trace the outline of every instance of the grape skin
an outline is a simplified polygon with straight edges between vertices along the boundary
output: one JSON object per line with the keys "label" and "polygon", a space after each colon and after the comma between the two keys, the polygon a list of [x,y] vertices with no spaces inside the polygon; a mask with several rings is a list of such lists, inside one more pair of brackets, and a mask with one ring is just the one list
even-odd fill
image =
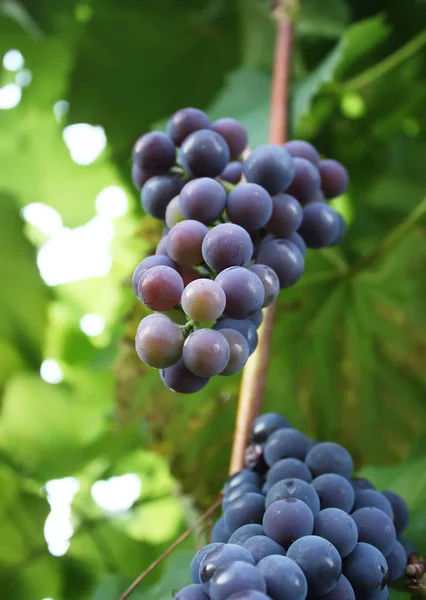
{"label": "grape skin", "polygon": [[339,232],[340,223],[338,213],[332,208],[326,204],[320,203],[311,203],[304,207],[303,221],[299,229],[299,232],[308,247],[318,249],[332,244]]}
{"label": "grape skin", "polygon": [[207,279],[198,279],[188,284],[184,289],[181,300],[182,308],[189,318],[199,322],[207,322],[214,321],[223,313],[226,303],[226,298],[225,293],[220,285],[215,281]]}
{"label": "grape skin", "polygon": [[364,478],[356,477],[351,477],[350,482],[355,492],[356,492],[363,489],[375,489],[374,485],[371,482]]}
{"label": "grape skin", "polygon": [[132,181],[135,187],[140,192],[143,186],[153,174],[151,173],[147,173],[141,169],[135,164],[133,164],[131,174]]}
{"label": "grape skin", "polygon": [[351,585],[345,576],[342,574],[337,584],[332,591],[327,594],[320,596],[318,600],[356,600],[354,591]]}
{"label": "grape skin", "polygon": [[265,229],[270,233],[280,238],[287,238],[298,230],[303,220],[303,209],[298,199],[288,193],[282,193],[272,196],[272,213],[270,219],[265,225]]}
{"label": "grape skin", "polygon": [[320,511],[315,517],[314,534],[323,538],[331,542],[337,550],[342,558],[348,556],[355,547],[358,540],[358,530],[355,522],[352,517],[345,512],[337,508],[327,508]]}
{"label": "grape skin", "polygon": [[202,548],[197,552],[192,560],[190,567],[190,573],[193,583],[197,584],[201,583],[199,576],[200,565],[204,558],[210,551],[218,547],[223,547],[225,543],[212,543],[207,545]]}
{"label": "grape skin", "polygon": [[342,446],[333,442],[323,442],[317,444],[308,451],[305,462],[312,473],[315,477],[327,473],[336,473],[348,479],[351,477],[353,469],[353,461],[351,456],[347,450]]}
{"label": "grape skin", "polygon": [[346,512],[350,512],[354,504],[355,497],[355,493],[349,481],[340,475],[333,473],[326,473],[317,477],[312,481],[312,485],[317,492],[321,502],[321,509],[333,507],[338,508]]}
{"label": "grape skin", "polygon": [[283,148],[272,145],[262,145],[252,151],[243,164],[243,172],[248,183],[255,183],[263,187],[271,194],[276,194],[285,190],[290,184],[293,179],[295,171],[293,160],[289,153]]}
{"label": "grape skin", "polygon": [[159,242],[157,246],[155,254],[157,255],[170,257],[168,255],[166,245],[167,247],[167,238],[168,234],[166,234]]}
{"label": "grape skin", "polygon": [[216,521],[213,527],[212,532],[212,538],[214,544],[220,542],[224,543],[228,542],[230,535],[226,527],[223,516]]}
{"label": "grape skin", "polygon": [[308,438],[301,432],[292,428],[285,428],[276,431],[269,437],[265,445],[264,452],[265,461],[270,467],[280,459],[289,457],[304,460],[308,449]]}
{"label": "grape skin", "polygon": [[225,492],[230,489],[238,486],[243,483],[253,483],[259,487],[261,483],[261,480],[258,474],[251,470],[247,469],[243,469],[230,476],[225,484],[224,488]]}
{"label": "grape skin", "polygon": [[254,523],[250,523],[240,527],[232,533],[229,539],[229,543],[231,543],[239,545],[243,545],[245,541],[252,537],[257,536],[264,536],[265,532],[261,524]]}
{"label": "grape skin", "polygon": [[259,264],[265,264],[275,271],[279,279],[281,289],[290,287],[296,283],[300,278],[304,269],[304,259],[298,247],[292,243],[286,240],[277,240],[268,243],[260,248],[259,254],[256,262]]}
{"label": "grape skin", "polygon": [[181,146],[182,142],[192,133],[201,129],[211,129],[211,122],[207,115],[202,111],[195,108],[189,107],[176,111],[169,120],[167,126],[167,132],[174,142],[177,147]]}
{"label": "grape skin", "polygon": [[232,502],[225,512],[225,522],[228,530],[233,532],[242,526],[251,523],[262,523],[263,516],[265,511],[265,500],[262,494],[250,492]]}
{"label": "grape skin", "polygon": [[338,245],[342,242],[346,235],[347,229],[346,223],[342,216],[338,213],[337,212],[338,222],[339,222],[338,226],[338,230],[336,236],[329,245],[334,246]]}
{"label": "grape skin", "polygon": [[303,158],[297,157],[293,159],[295,170],[294,177],[290,185],[287,189],[287,193],[294,197],[303,205],[311,202],[320,191],[321,187],[321,180],[318,168],[309,161]]}
{"label": "grape skin", "polygon": [[320,502],[317,494],[310,484],[302,480],[294,478],[289,478],[284,480],[279,481],[271,487],[266,497],[265,503],[266,509],[273,504],[273,503],[284,499],[295,498],[305,503],[310,509],[314,516],[320,512]]}
{"label": "grape skin", "polygon": [[179,207],[179,196],[175,196],[169,203],[166,208],[165,215],[165,221],[167,226],[171,229],[175,225],[185,219],[185,218],[182,214]]}
{"label": "grape skin", "polygon": [[261,415],[254,420],[251,426],[250,435],[251,443],[263,444],[274,431],[288,427],[291,427],[290,422],[284,417],[276,413],[266,413]]}
{"label": "grape skin", "polygon": [[209,594],[210,583],[216,572],[230,563],[236,561],[254,566],[254,560],[250,553],[240,545],[228,544],[219,545],[207,552],[200,562],[199,569],[199,580],[205,591]]}
{"label": "grape skin", "polygon": [[222,508],[224,512],[232,502],[237,499],[243,496],[247,493],[254,493],[259,494],[260,490],[257,486],[251,483],[244,483],[239,486],[233,488],[225,493],[224,499],[222,503]]}
{"label": "grape skin", "polygon": [[219,321],[214,325],[213,329],[220,331],[224,329],[232,329],[237,331],[243,335],[248,343],[250,355],[254,351],[257,345],[258,339],[258,335],[255,327],[250,320],[246,319],[237,320],[237,319],[226,318]]}
{"label": "grape skin", "polygon": [[273,555],[263,558],[257,565],[258,570],[260,571],[266,581],[267,591],[274,600],[305,600],[307,592],[307,582],[302,570],[295,562],[283,556],[277,555]]}
{"label": "grape skin", "polygon": [[188,586],[187,586],[178,592],[174,599],[175,600],[209,600],[209,598],[203,589],[201,585],[193,584]]}
{"label": "grape skin", "polygon": [[[263,320],[263,312],[260,308],[255,314],[249,316],[248,319],[253,323],[257,330],[261,324]],[[250,270],[255,270],[251,268],[253,267],[249,267]],[[266,297],[266,289],[265,291],[265,299]]]}
{"label": "grape skin", "polygon": [[207,225],[219,219],[225,208],[227,199],[226,192],[222,185],[215,180],[205,177],[189,181],[183,188],[179,196],[179,203],[180,209],[184,218],[197,220]]}
{"label": "grape skin", "polygon": [[227,600],[272,600],[271,598],[263,593],[256,590],[246,590],[239,592],[237,592],[228,597]]}
{"label": "grape skin", "polygon": [[183,166],[187,172],[197,177],[216,177],[223,171],[229,161],[230,156],[228,146],[223,137],[211,130],[206,129],[196,131],[188,136],[182,143],[180,156]]}
{"label": "grape skin", "polygon": [[263,306],[265,295],[263,283],[255,273],[242,267],[230,267],[220,272],[215,281],[222,287],[226,297],[226,304],[224,314],[228,317],[236,319],[244,319],[253,314]]}
{"label": "grape skin", "polygon": [[392,507],[389,501],[382,493],[375,490],[367,489],[356,492],[355,496],[355,500],[353,508],[354,511],[361,508],[370,507],[374,507],[379,509],[383,511],[389,518],[393,520],[393,512]]}
{"label": "grape skin", "polygon": [[303,158],[309,161],[314,165],[318,167],[320,160],[320,156],[318,152],[314,146],[310,143],[306,141],[302,140],[291,140],[284,145],[284,147],[292,157],[297,158]]}
{"label": "grape skin", "polygon": [[263,303],[263,307],[269,306],[275,301],[278,296],[280,287],[280,283],[277,275],[273,269],[269,266],[257,263],[259,264],[250,265],[249,270],[253,272],[258,276],[262,283],[264,288],[264,294],[265,298]]}
{"label": "grape skin", "polygon": [[244,266],[250,262],[253,252],[253,244],[249,235],[243,228],[238,225],[230,223],[224,223],[213,227],[206,235],[203,241],[202,248],[202,255],[207,265],[212,269],[218,272],[233,266]]}
{"label": "grape skin", "polygon": [[177,266],[168,256],[162,255],[155,255],[147,257],[139,263],[134,272],[132,278],[132,285],[135,293],[138,298],[138,284],[140,279],[145,272],[150,268],[156,266],[167,266],[176,270],[177,270]]}
{"label": "grape skin", "polygon": [[182,354],[182,348],[184,341],[183,335],[179,326],[163,315],[158,318],[150,318],[142,320],[137,330],[135,341],[135,346],[137,354],[142,361],[149,366],[157,368],[166,368],[171,366],[179,360]]}
{"label": "grape skin", "polygon": [[408,507],[404,499],[398,494],[392,491],[383,491],[382,493],[390,503],[393,511],[393,518],[396,531],[399,534],[407,527],[409,519],[409,512]]}
{"label": "grape skin", "polygon": [[167,236],[167,240],[166,247],[168,255],[178,264],[184,266],[191,266],[196,265],[202,262],[202,254],[201,250],[204,239],[208,231],[207,227],[198,221],[194,220],[185,220],[175,225],[170,231]]}
{"label": "grape skin", "polygon": [[295,458],[285,458],[276,462],[270,469],[267,475],[267,482],[271,487],[278,482],[285,479],[296,478],[310,483],[312,480],[312,475],[305,463]]}
{"label": "grape skin", "polygon": [[359,542],[349,556],[344,559],[343,564],[343,573],[347,578],[351,584],[357,597],[368,600],[373,597],[373,594],[380,591],[386,583],[388,576],[388,566],[385,558],[379,550],[373,546],[367,543]]}
{"label": "grape skin", "polygon": [[230,350],[228,342],[221,333],[212,329],[198,329],[189,335],[184,344],[182,354],[185,365],[191,372],[199,377],[211,377],[220,373],[225,369],[229,361],[230,355]]}
{"label": "grape skin", "polygon": [[252,232],[263,227],[271,218],[273,206],[271,197],[267,191],[262,187],[253,183],[242,183],[234,188],[228,195],[227,206],[227,214],[230,220],[246,229],[248,232]]}
{"label": "grape skin", "polygon": [[267,556],[276,555],[285,555],[285,549],[276,542],[267,536],[255,536],[251,537],[243,543],[243,547],[247,549],[252,555],[256,564],[261,560]]}
{"label": "grape skin", "polygon": [[172,139],[168,135],[158,131],[154,131],[145,134],[137,140],[133,148],[133,160],[137,167],[148,173],[156,174],[160,172],[166,172],[175,164],[176,158],[176,149]]}
{"label": "grape skin", "polygon": [[246,590],[255,590],[266,593],[266,584],[264,579],[260,572],[252,565],[245,562],[235,561],[219,569],[212,578],[209,587],[209,593],[211,600],[227,600],[233,594]]}
{"label": "grape skin", "polygon": [[225,376],[232,375],[241,371],[248,359],[249,355],[249,346],[247,341],[241,333],[233,329],[221,329],[220,332],[228,342],[230,350],[230,357],[227,365],[220,375]]}
{"label": "grape skin", "polygon": [[304,258],[305,258],[307,249],[306,245],[303,239],[299,233],[295,232],[288,236],[287,241],[288,241],[294,244],[299,250],[303,257]]}
{"label": "grape skin", "polygon": [[228,164],[223,171],[220,176],[221,179],[225,181],[235,185],[239,183],[241,179],[242,175],[242,163],[235,161],[228,163]]}
{"label": "grape skin", "polygon": [[246,148],[248,140],[248,136],[247,131],[243,125],[237,120],[230,118],[217,119],[213,124],[212,129],[224,138],[229,148],[231,160],[238,158]]}
{"label": "grape skin", "polygon": [[286,549],[297,539],[312,534],[314,525],[314,517],[308,505],[304,502],[296,498],[289,498],[273,502],[266,510],[263,519],[263,526],[266,535],[274,540]]}
{"label": "grape skin", "polygon": [[392,547],[391,551],[386,555],[386,559],[388,566],[389,572],[389,576],[388,578],[390,582],[396,581],[398,579],[403,575],[406,569],[407,563],[407,558],[405,550],[401,543],[397,540]]}
{"label": "grape skin", "polygon": [[138,296],[145,306],[156,311],[167,311],[172,309],[179,304],[184,287],[182,278],[176,270],[167,266],[155,266],[148,269],[140,278],[138,282]]}
{"label": "grape skin", "polygon": [[391,550],[396,541],[396,534],[392,519],[381,510],[374,507],[366,507],[357,510],[351,515],[357,526],[358,530],[358,538],[360,542],[365,542],[374,546],[380,550],[385,557]]}
{"label": "grape skin", "polygon": [[182,358],[178,362],[171,367],[160,370],[160,376],[164,384],[173,391],[179,393],[188,394],[197,392],[204,388],[210,379],[203,377],[199,377],[195,375],[187,369]]}
{"label": "grape skin", "polygon": [[144,210],[150,215],[156,218],[164,221],[166,209],[169,203],[174,197],[180,193],[183,185],[182,180],[173,175],[158,175],[150,178],[144,185],[141,192],[141,200]]}
{"label": "grape skin", "polygon": [[343,165],[337,161],[331,159],[321,160],[319,167],[319,171],[321,178],[321,188],[326,198],[330,199],[338,196],[344,193],[347,189],[349,182],[349,177],[347,171]]}

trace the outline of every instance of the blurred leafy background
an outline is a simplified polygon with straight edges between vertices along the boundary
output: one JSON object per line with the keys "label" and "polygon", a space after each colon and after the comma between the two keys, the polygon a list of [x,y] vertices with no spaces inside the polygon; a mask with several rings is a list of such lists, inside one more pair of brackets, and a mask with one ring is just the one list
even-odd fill
{"label": "blurred leafy background", "polygon": [[[129,583],[215,498],[226,475],[239,385],[238,377],[219,379],[191,398],[174,395],[163,387],[156,371],[144,368],[134,355],[133,334],[144,310],[133,298],[129,277],[134,267],[154,246],[160,230],[144,213],[130,181],[130,148],[138,135],[158,125],[179,107],[191,105],[207,110],[211,117],[234,116],[247,125],[252,147],[267,140],[274,27],[264,0],[0,0],[0,269],[2,285],[0,295],[0,590],[10,600],[116,600]],[[344,442],[377,485],[403,493],[414,513],[409,533],[420,551],[426,551],[426,327],[425,316],[426,74],[426,0],[301,0],[293,57],[291,135],[312,140],[323,154],[344,161],[352,176],[350,191],[334,203],[351,224],[343,248],[309,255],[304,280],[280,298],[264,408],[281,412],[311,436]],[[134,600],[165,600],[188,580],[188,565],[197,541],[193,536],[137,590]]]}

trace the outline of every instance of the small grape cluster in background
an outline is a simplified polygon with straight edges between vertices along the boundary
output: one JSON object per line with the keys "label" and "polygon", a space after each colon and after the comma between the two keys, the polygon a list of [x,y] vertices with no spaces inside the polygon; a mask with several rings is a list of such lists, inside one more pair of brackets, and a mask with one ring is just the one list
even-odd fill
{"label": "small grape cluster in background", "polygon": [[[177,392],[192,393],[202,389],[213,375],[231,375],[240,371],[257,344],[257,328],[262,320],[262,309],[274,302],[280,290],[294,285],[303,273],[306,247],[319,248],[339,244],[346,232],[345,220],[325,201],[344,193],[348,184],[348,176],[344,167],[335,160],[321,160],[317,150],[307,142],[294,139],[283,146],[264,145],[254,149],[244,161],[241,156],[249,143],[244,125],[233,119],[225,118],[211,123],[207,115],[198,109],[186,108],[175,113],[168,122],[167,134],[157,131],[147,133],[137,140],[133,150],[133,181],[141,191],[141,202],[147,213],[165,223],[164,234],[154,255],[142,260],[133,274],[133,290],[145,306],[155,312],[140,323],[136,336],[136,352],[145,364],[160,369],[161,377],[166,386]],[[166,313],[177,307],[186,315],[186,324],[180,326]]]}
{"label": "small grape cluster in background", "polygon": [[308,597],[329,600],[384,600],[389,597],[388,582],[394,582],[403,575],[411,549],[408,541],[399,537],[408,524],[409,514],[405,501],[393,491],[378,492],[367,479],[352,477],[353,462],[348,450],[333,442],[316,443],[291,426],[285,417],[270,412],[255,420],[251,429],[251,441],[258,449],[256,462],[230,477],[224,486],[223,515],[217,520],[212,533],[213,542],[199,550],[192,561],[190,572],[193,583],[177,593],[174,600],[303,600]]}

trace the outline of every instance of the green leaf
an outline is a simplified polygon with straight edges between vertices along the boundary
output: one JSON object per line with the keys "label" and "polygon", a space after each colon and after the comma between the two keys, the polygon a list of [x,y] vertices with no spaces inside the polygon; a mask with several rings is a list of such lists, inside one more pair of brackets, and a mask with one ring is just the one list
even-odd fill
{"label": "green leaf", "polygon": [[189,572],[189,568],[195,552],[188,550],[178,550],[167,560],[165,571],[159,583],[145,592],[144,599],[149,600],[170,600],[173,596],[173,591],[178,591],[191,583]]}
{"label": "green leaf", "polygon": [[[132,579],[121,575],[110,575],[99,582],[91,597],[91,600],[117,600],[126,590],[132,584]],[[145,600],[140,590],[136,589],[132,594],[132,598],[136,600]]]}
{"label": "green leaf", "polygon": [[349,11],[346,2],[339,0],[304,0],[300,6],[300,14],[296,23],[298,35],[305,36],[332,38],[337,38],[343,33],[348,23],[349,17]]}

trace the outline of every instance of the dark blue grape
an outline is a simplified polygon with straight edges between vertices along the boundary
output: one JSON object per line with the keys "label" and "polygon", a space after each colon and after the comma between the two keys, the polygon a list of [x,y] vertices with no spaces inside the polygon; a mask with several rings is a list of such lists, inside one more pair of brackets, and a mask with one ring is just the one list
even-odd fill
{"label": "dark blue grape", "polygon": [[291,428],[290,422],[284,417],[276,413],[266,413],[259,416],[253,421],[250,432],[250,439],[252,443],[260,444],[264,443],[273,432],[279,429],[287,428]]}
{"label": "dark blue grape", "polygon": [[197,177],[216,177],[223,171],[229,161],[230,156],[227,144],[223,137],[211,130],[205,129],[191,133],[182,143],[180,156],[183,166],[187,172]]}
{"label": "dark blue grape", "polygon": [[336,473],[348,479],[351,477],[353,469],[353,462],[350,453],[342,446],[333,442],[322,442],[316,444],[308,453],[305,461],[312,474],[316,477],[322,474],[329,473]]}
{"label": "dark blue grape", "polygon": [[303,210],[298,200],[287,193],[282,193],[272,196],[272,213],[270,218],[264,227],[268,232],[280,238],[287,238],[299,229],[303,219]]}
{"label": "dark blue grape", "polygon": [[264,557],[256,566],[265,579],[267,588],[267,593],[275,600],[305,600],[307,592],[307,582],[302,570],[295,562],[283,556],[275,555]]}
{"label": "dark blue grape", "polygon": [[253,232],[263,227],[271,218],[273,205],[271,197],[267,191],[262,187],[253,183],[243,183],[238,185],[229,193],[227,203],[227,214],[231,222],[233,222],[241,226],[249,232]]}
{"label": "dark blue grape", "polygon": [[392,547],[391,551],[386,555],[386,560],[388,565],[389,573],[388,577],[390,582],[396,581],[398,579],[403,575],[406,569],[407,563],[407,556],[404,548],[400,542],[396,541]]}
{"label": "dark blue grape", "polygon": [[304,269],[304,259],[298,247],[292,243],[286,240],[280,240],[278,239],[261,246],[256,262],[260,264],[264,264],[272,268],[276,273],[279,279],[281,288],[285,288],[290,287],[296,283],[300,278]]}
{"label": "dark blue grape", "polygon": [[320,161],[319,170],[321,178],[321,188],[326,198],[333,198],[342,194],[347,190],[349,179],[347,171],[343,165],[337,161],[330,159]]}
{"label": "dark blue grape", "polygon": [[189,107],[177,111],[169,120],[167,126],[167,133],[173,140],[176,146],[180,146],[185,139],[192,133],[201,129],[205,130],[211,128],[211,122],[207,115],[202,111],[195,108]]}
{"label": "dark blue grape", "polygon": [[357,598],[369,600],[375,592],[379,592],[386,584],[388,577],[388,566],[385,558],[381,552],[373,546],[367,543],[359,542],[349,556],[344,559],[343,564],[343,574],[347,577],[353,588]]}
{"label": "dark blue grape", "polygon": [[215,573],[223,567],[234,561],[244,562],[254,566],[254,560],[250,553],[244,548],[241,545],[229,544],[219,545],[215,548],[211,549],[202,559],[199,566],[199,580],[205,591],[209,594],[209,589],[210,583]]}
{"label": "dark blue grape", "polygon": [[203,589],[201,585],[197,584],[194,584],[187,586],[179,591],[174,598],[174,600],[209,600],[209,598]]}
{"label": "dark blue grape", "polygon": [[245,149],[247,145],[248,139],[247,131],[243,125],[235,119],[228,118],[217,119],[213,124],[212,129],[224,138],[229,148],[231,160],[239,157]]}
{"label": "dark blue grape", "polygon": [[371,600],[386,600],[390,597],[390,593],[389,589],[386,585],[382,590],[376,592],[371,596]]}
{"label": "dark blue grape", "polygon": [[145,272],[150,268],[156,266],[167,266],[176,270],[177,270],[177,265],[168,256],[162,255],[154,255],[147,257],[139,263],[135,270],[133,274],[132,281],[133,288],[136,295],[138,298],[138,284],[140,279]]}
{"label": "dark blue grape", "polygon": [[254,559],[256,564],[261,560],[267,556],[276,555],[285,555],[285,549],[276,542],[267,536],[262,535],[251,537],[243,543],[243,547],[247,549],[252,555]]}
{"label": "dark blue grape", "polygon": [[132,167],[131,178],[132,176],[132,181],[136,189],[140,191],[145,183],[147,182],[150,177],[152,177],[152,173],[147,173],[141,169],[135,164]]}
{"label": "dark blue grape", "polygon": [[265,511],[265,497],[260,493],[248,493],[243,496],[235,500],[230,504],[225,512],[225,522],[228,530],[233,532],[245,524],[254,523],[262,523],[263,516]]}
{"label": "dark blue grape", "polygon": [[353,508],[354,511],[361,508],[372,507],[377,508],[381,510],[393,521],[393,510],[391,505],[389,501],[382,493],[375,490],[368,489],[364,489],[359,491],[355,493],[355,500]]}
{"label": "dark blue grape", "polygon": [[232,533],[229,539],[229,543],[241,545],[250,538],[256,536],[264,536],[265,532],[262,525],[255,523],[251,523],[242,526]]}
{"label": "dark blue grape", "polygon": [[235,473],[230,476],[224,486],[225,492],[232,488],[240,486],[242,484],[248,483],[252,483],[258,487],[261,485],[261,479],[259,475],[255,472],[249,469],[243,469]]}
{"label": "dark blue grape", "polygon": [[353,477],[349,480],[355,492],[365,489],[375,489],[375,487],[371,482],[364,478],[357,477]]}
{"label": "dark blue grape", "polygon": [[213,527],[212,532],[212,539],[213,543],[224,543],[228,542],[230,535],[226,527],[223,516],[216,521]]}
{"label": "dark blue grape", "polygon": [[284,145],[284,147],[289,153],[292,157],[297,158],[303,158],[310,161],[313,165],[318,166],[320,162],[320,157],[318,152],[314,146],[310,143],[306,141],[300,140],[291,140]]}
{"label": "dark blue grape", "polygon": [[339,215],[334,209],[326,204],[320,203],[311,203],[304,207],[303,221],[299,229],[299,232],[308,247],[313,248],[321,248],[330,245],[338,235],[339,227]]}
{"label": "dark blue grape", "polygon": [[315,517],[314,534],[324,538],[333,544],[342,558],[350,554],[355,547],[358,540],[358,531],[355,521],[345,512],[337,508],[327,508],[320,511]]}
{"label": "dark blue grape", "polygon": [[207,234],[203,242],[202,251],[203,257],[208,266],[215,271],[219,272],[232,266],[244,266],[250,262],[253,252],[253,243],[247,231],[238,225],[230,223],[225,223],[213,227]]}
{"label": "dark blue grape", "polygon": [[292,478],[296,478],[310,483],[312,480],[312,475],[304,462],[294,458],[285,458],[276,462],[269,471],[267,477],[267,483],[271,486],[282,480]]}
{"label": "dark blue grape", "polygon": [[195,376],[190,370],[189,372],[182,358],[177,363],[170,367],[160,371],[160,377],[165,385],[174,392],[186,394],[198,392],[206,386],[209,380],[208,378]]}
{"label": "dark blue grape", "polygon": [[235,185],[239,183],[241,179],[242,175],[242,163],[235,161],[228,164],[223,171],[220,176],[221,179],[227,182],[231,183]]}
{"label": "dark blue grape", "polygon": [[274,270],[270,267],[265,265],[259,264],[254,264],[249,267],[249,270],[255,273],[259,277],[262,282],[264,288],[265,296],[263,307],[269,306],[275,301],[278,296],[280,287],[280,283],[277,275]]}
{"label": "dark blue grape", "polygon": [[290,185],[287,189],[287,193],[294,197],[303,205],[309,203],[319,193],[321,186],[321,180],[318,168],[309,161],[303,158],[297,157],[293,159],[295,170],[294,177]]}
{"label": "dark blue grape", "polygon": [[350,512],[354,504],[355,497],[355,493],[352,486],[349,481],[340,475],[333,473],[326,473],[317,477],[313,480],[312,485],[317,492],[321,502],[321,509],[333,507],[338,508],[346,512]]}
{"label": "dark blue grape", "polygon": [[144,210],[150,215],[156,218],[164,221],[167,206],[172,199],[180,193],[183,185],[182,180],[173,175],[157,175],[149,179],[143,186],[141,194],[141,200]]}
{"label": "dark blue grape", "polygon": [[339,554],[335,547],[329,542],[321,537],[308,535],[295,541],[288,550],[287,557],[296,562],[302,570],[306,578],[308,585],[308,594],[311,596],[319,596],[329,593],[337,584],[340,578],[342,571],[342,562]]}
{"label": "dark blue grape", "polygon": [[228,597],[227,600],[272,600],[271,598],[262,592],[255,590],[246,590],[239,592],[237,592]]}
{"label": "dark blue grape", "polygon": [[351,585],[345,576],[342,574],[337,584],[332,591],[327,594],[317,597],[320,600],[355,600],[355,594],[353,589]]}
{"label": "dark blue grape", "polygon": [[215,180],[207,177],[203,177],[188,182],[183,188],[179,196],[179,205],[182,215],[187,219],[192,219],[200,221],[205,224],[210,224],[219,219],[225,208],[227,199],[226,192],[223,186]]}
{"label": "dark blue grape", "polygon": [[[247,318],[255,325],[256,329],[258,329],[261,324],[263,320],[263,313],[261,309],[257,311],[257,312]],[[258,274],[256,270],[252,268],[252,267],[257,265],[254,265],[248,268],[252,270],[257,274]],[[266,296],[266,289],[265,291],[265,298]],[[256,266],[261,266],[262,265],[258,265]]]}
{"label": "dark blue grape", "polygon": [[393,519],[396,531],[399,534],[407,527],[409,519],[409,510],[407,505],[404,499],[398,494],[392,491],[383,491],[382,493],[387,499],[390,503],[393,511]]}
{"label": "dark blue grape", "polygon": [[294,244],[300,251],[303,257],[305,259],[307,247],[303,239],[300,235],[299,233],[295,232],[288,236],[287,241],[288,241]]}
{"label": "dark blue grape", "polygon": [[229,267],[219,273],[215,281],[221,286],[225,293],[226,299],[226,305],[223,313],[228,317],[235,319],[244,319],[258,310],[262,308],[265,297],[265,290],[262,282],[256,273],[242,267]]}
{"label": "dark blue grape", "polygon": [[222,543],[212,543],[207,545],[202,548],[197,552],[192,560],[191,564],[190,569],[191,580],[196,584],[200,583],[199,573],[200,565],[204,558],[209,552],[218,547],[222,547],[225,545]]}
{"label": "dark blue grape", "polygon": [[343,217],[338,213],[336,213],[338,217],[339,224],[338,226],[338,230],[335,238],[330,242],[330,246],[335,246],[341,243],[346,235],[347,230],[347,226],[345,221]]}
{"label": "dark blue grape", "polygon": [[263,525],[266,535],[273,539],[285,548],[288,548],[293,541],[304,536],[312,534],[314,525],[314,517],[308,505],[300,500],[295,498],[290,498],[283,500],[279,500],[273,503],[266,509],[263,520]]}
{"label": "dark blue grape", "polygon": [[226,318],[219,321],[214,325],[213,329],[220,331],[223,329],[233,329],[237,331],[242,334],[245,338],[249,346],[250,355],[254,351],[257,345],[258,341],[258,335],[255,327],[250,320],[246,319],[237,320],[237,319]]}
{"label": "dark blue grape", "polygon": [[247,590],[249,591],[256,590],[260,592],[266,593],[266,584],[264,578],[256,567],[246,562],[236,561],[230,563],[223,567],[217,570],[211,580],[209,587],[209,593],[211,600],[227,600],[233,594]]}
{"label": "dark blue grape", "polygon": [[311,510],[314,516],[320,512],[320,502],[317,493],[310,484],[302,480],[293,478],[289,478],[278,482],[271,487],[266,497],[265,506],[267,508],[272,504],[277,501],[290,498],[295,498],[304,502]]}
{"label": "dark blue grape", "polygon": [[153,131],[141,136],[136,142],[133,148],[133,160],[137,167],[148,173],[157,174],[168,171],[176,163],[176,149],[172,139],[166,134],[159,131]]}
{"label": "dark blue grape", "polygon": [[295,171],[292,157],[285,149],[272,145],[263,145],[253,150],[243,164],[243,172],[248,182],[257,184],[262,186],[271,194],[276,194],[285,190],[290,184],[294,176]]}
{"label": "dark blue grape", "polygon": [[229,361],[230,355],[230,350],[229,345],[224,336],[219,332],[212,329],[203,328],[196,330],[187,337],[183,346],[182,355],[185,365],[191,372],[199,377],[211,377],[220,373],[225,369]]}
{"label": "dark blue grape", "polygon": [[295,429],[289,428],[285,428],[276,431],[270,435],[265,445],[264,452],[264,457],[266,462],[270,467],[280,459],[288,457],[303,460],[305,459],[308,447],[308,438],[301,432]]}
{"label": "dark blue grape", "polygon": [[411,541],[407,539],[402,537],[398,537],[398,541],[400,542],[404,549],[406,553],[407,559],[413,552],[414,554],[415,550],[414,546]]}
{"label": "dark blue grape", "polygon": [[381,510],[373,507],[366,507],[357,510],[351,515],[357,526],[358,530],[358,537],[359,541],[369,543],[377,548],[386,556],[391,550],[396,541],[396,534],[392,519]]}
{"label": "dark blue grape", "polygon": [[232,488],[225,492],[224,498],[222,506],[224,512],[232,502],[238,498],[239,498],[247,493],[255,493],[259,495],[260,491],[259,487],[251,483],[244,483],[240,485]]}

